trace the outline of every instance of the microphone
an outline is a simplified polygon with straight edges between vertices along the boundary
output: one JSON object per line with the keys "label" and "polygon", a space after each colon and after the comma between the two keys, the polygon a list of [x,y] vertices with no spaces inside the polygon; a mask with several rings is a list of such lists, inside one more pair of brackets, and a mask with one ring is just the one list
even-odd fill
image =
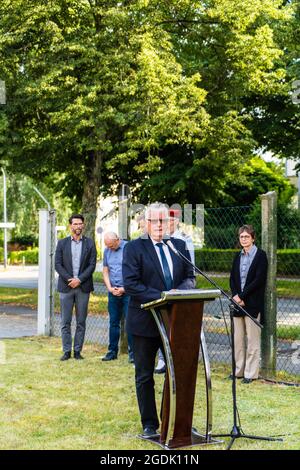
{"label": "microphone", "polygon": [[180,256],[181,253],[176,249],[174,245],[171,241],[172,240],[167,239],[169,240],[166,240],[166,243],[170,248],[176,255]]}
{"label": "microphone", "polygon": [[[169,239],[165,241],[167,242],[166,243],[171,250],[187,264],[188,264],[193,267],[195,271],[201,275],[211,284],[215,287],[220,290],[220,291],[223,295],[225,297],[229,300],[234,307],[241,311],[253,321],[258,327],[262,329],[264,327],[254,318],[241,306],[230,296],[213,280],[202,271],[188,259],[185,255],[175,248],[174,244]],[[230,312],[233,313],[232,309],[230,309]]]}

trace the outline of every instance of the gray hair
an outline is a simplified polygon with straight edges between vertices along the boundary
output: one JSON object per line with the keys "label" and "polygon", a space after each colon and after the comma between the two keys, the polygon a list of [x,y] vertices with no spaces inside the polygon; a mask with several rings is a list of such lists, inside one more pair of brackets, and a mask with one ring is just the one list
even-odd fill
{"label": "gray hair", "polygon": [[163,212],[166,214],[166,218],[168,218],[169,214],[168,206],[166,204],[160,203],[156,202],[158,203],[153,203],[146,207],[145,214],[145,219],[148,219],[150,215],[151,211],[158,211]]}
{"label": "gray hair", "polygon": [[111,231],[104,233],[104,239],[111,240],[118,240],[119,238],[119,237],[115,232]]}

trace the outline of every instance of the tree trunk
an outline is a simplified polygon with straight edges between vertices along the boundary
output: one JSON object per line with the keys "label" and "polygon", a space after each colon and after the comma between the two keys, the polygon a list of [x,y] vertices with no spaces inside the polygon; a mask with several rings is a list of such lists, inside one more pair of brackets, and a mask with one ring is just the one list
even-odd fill
{"label": "tree trunk", "polygon": [[97,202],[100,191],[101,177],[102,160],[102,156],[100,152],[92,152],[89,157],[88,163],[86,167],[86,177],[83,191],[82,202],[82,212],[85,218],[85,235],[95,240],[95,227],[97,212]]}

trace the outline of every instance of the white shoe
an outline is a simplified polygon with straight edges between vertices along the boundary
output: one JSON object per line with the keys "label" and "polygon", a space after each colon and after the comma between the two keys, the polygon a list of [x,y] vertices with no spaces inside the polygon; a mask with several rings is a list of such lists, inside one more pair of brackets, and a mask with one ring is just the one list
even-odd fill
{"label": "white shoe", "polygon": [[166,366],[164,361],[160,359],[159,358],[157,366],[154,371],[155,373],[160,374],[164,373],[166,370]]}

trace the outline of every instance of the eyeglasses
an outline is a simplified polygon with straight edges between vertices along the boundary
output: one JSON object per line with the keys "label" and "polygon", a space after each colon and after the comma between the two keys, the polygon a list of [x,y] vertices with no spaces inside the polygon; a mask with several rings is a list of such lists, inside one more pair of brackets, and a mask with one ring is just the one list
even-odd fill
{"label": "eyeglasses", "polygon": [[168,221],[168,219],[147,219],[148,221],[149,222],[154,225],[161,224],[166,224]]}
{"label": "eyeglasses", "polygon": [[249,235],[240,235],[240,237],[238,238],[242,239],[246,239],[253,238]]}

